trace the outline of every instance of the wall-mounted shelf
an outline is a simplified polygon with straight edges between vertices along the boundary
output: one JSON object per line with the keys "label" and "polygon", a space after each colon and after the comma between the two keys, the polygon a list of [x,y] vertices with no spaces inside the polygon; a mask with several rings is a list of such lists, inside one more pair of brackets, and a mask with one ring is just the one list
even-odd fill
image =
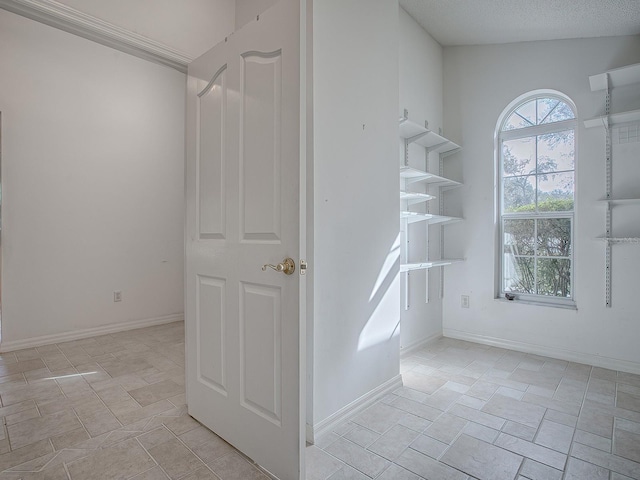
{"label": "wall-mounted shelf", "polygon": [[408,205],[413,205],[425,202],[436,198],[435,196],[424,193],[415,192],[407,191],[400,191],[400,201],[406,201]]}
{"label": "wall-mounted shelf", "polygon": [[605,204],[608,202],[612,204],[636,204],[636,203],[640,204],[640,197],[635,197],[631,198],[617,198],[603,199],[599,199],[598,202]]}
{"label": "wall-mounted shelf", "polygon": [[437,186],[450,188],[460,186],[462,183],[421,170],[412,167],[402,166],[400,169],[400,178],[406,180],[406,185],[417,182],[422,182],[426,184],[433,184]]}
{"label": "wall-mounted shelf", "polygon": [[462,259],[444,259],[440,260],[436,260],[427,262],[418,263],[400,264],[400,272],[405,272],[417,270],[422,270],[449,265],[460,262],[465,261]]}
{"label": "wall-mounted shelf", "polygon": [[[613,88],[631,85],[640,85],[640,64],[634,64],[589,77],[591,91],[605,91],[604,110],[605,114],[591,119],[585,120],[584,124],[586,128],[604,127],[605,135],[605,167],[606,191],[605,198],[599,201],[606,205],[605,236],[596,239],[605,243],[605,305],[611,308],[612,272],[612,245],[621,244],[640,244],[640,237],[616,237],[613,233],[613,223],[612,219],[614,207],[622,205],[632,205],[634,209],[640,203],[640,199],[631,197],[623,198],[615,198],[613,194],[613,167],[612,126],[624,124],[640,124],[640,109],[614,113],[610,112],[611,104],[611,92]],[[637,138],[637,127],[634,131]]]}
{"label": "wall-mounted shelf", "polygon": [[640,83],[640,63],[631,65],[615,69],[589,77],[591,91],[595,91],[606,90],[612,88],[619,87],[636,83]]}
{"label": "wall-mounted shelf", "polygon": [[616,244],[636,244],[640,243],[640,237],[596,237],[597,240],[611,243]]}
{"label": "wall-mounted shelf", "polygon": [[601,127],[609,128],[610,126],[620,124],[640,121],[640,110],[629,111],[600,116],[585,120],[584,124],[586,128]]}
{"label": "wall-mounted shelf", "polygon": [[461,218],[424,213],[408,211],[401,211],[401,219],[405,220],[410,224],[419,222],[426,221],[430,224],[452,223],[463,220]]}
{"label": "wall-mounted shelf", "polygon": [[[401,189],[400,193],[401,207],[400,217],[401,221],[401,267],[405,288],[405,296],[404,303],[405,310],[409,310],[409,281],[411,272],[449,265],[463,260],[457,259],[443,259],[433,260],[429,258],[429,226],[434,225],[443,226],[463,219],[442,215],[443,209],[442,195],[439,195],[438,214],[431,213],[428,201],[437,197],[428,193],[409,191],[408,186],[414,184],[413,190],[433,188],[437,188],[439,193],[446,189],[461,186],[459,182],[443,177],[442,159],[460,150],[460,146],[428,128],[428,121],[423,126],[408,119],[408,113],[405,109],[403,116],[399,120],[399,135],[404,144],[404,157],[401,162],[400,171]],[[426,240],[424,261],[414,262],[409,262],[409,226],[420,223],[426,226]],[[425,170],[410,166],[410,145],[416,145],[424,148]],[[438,154],[440,162],[439,171],[437,175],[428,171],[430,154]],[[422,204],[423,212],[410,211],[409,207],[418,204]],[[429,302],[429,289],[428,284],[429,274],[426,278],[425,302]],[[444,247],[442,228],[440,234],[440,255],[442,258]],[[441,284],[440,292],[442,296],[443,290],[443,274],[441,270],[440,280]],[[412,149],[412,155],[416,154],[417,149]]]}
{"label": "wall-mounted shelf", "polygon": [[399,129],[400,137],[405,139],[410,143],[415,143],[424,147],[430,152],[446,153],[455,151],[460,149],[461,147],[455,143],[436,133],[412,121],[405,117],[400,117]]}

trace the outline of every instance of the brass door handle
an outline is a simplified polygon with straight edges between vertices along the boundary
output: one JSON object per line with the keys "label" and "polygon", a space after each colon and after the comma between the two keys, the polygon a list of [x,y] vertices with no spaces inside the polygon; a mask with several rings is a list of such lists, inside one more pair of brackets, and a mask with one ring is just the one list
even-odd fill
{"label": "brass door handle", "polygon": [[267,268],[270,268],[278,272],[282,272],[287,275],[293,274],[295,270],[295,265],[294,260],[290,258],[285,258],[283,262],[276,265],[268,264],[263,265],[261,270],[266,271]]}

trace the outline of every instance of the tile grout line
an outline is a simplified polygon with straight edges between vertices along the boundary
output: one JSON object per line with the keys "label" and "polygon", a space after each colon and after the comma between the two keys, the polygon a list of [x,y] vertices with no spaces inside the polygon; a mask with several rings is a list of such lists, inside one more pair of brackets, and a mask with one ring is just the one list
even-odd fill
{"label": "tile grout line", "polygon": [[[76,366],[70,361],[66,353],[60,348],[58,344],[54,344],[58,350],[65,358],[71,367],[77,374],[82,375],[78,370]],[[48,437],[47,439],[53,451],[51,452],[55,454],[53,458],[42,467],[43,470],[46,466],[64,450],[64,449],[57,451],[54,446],[52,441],[52,437]],[[90,440],[93,438],[80,418],[75,410],[75,407],[72,406],[71,409],[81,425],[88,435]],[[57,386],[64,399],[70,400],[68,396],[64,391],[59,383],[55,377],[54,382]],[[42,356],[37,357],[41,359],[47,370],[50,375],[54,376],[56,374],[51,371],[44,359],[43,360]],[[37,401],[34,400],[35,407],[38,413],[40,418],[43,418],[39,407]],[[30,385],[36,385],[31,383],[30,383],[26,377],[25,372],[21,372],[27,386]],[[11,449],[11,441],[9,437],[8,429],[6,433],[7,437],[10,447],[10,451],[16,451],[13,449]],[[91,389],[94,394],[95,392],[89,383],[82,377],[83,379]],[[65,464],[65,469],[70,476],[66,467],[66,462],[62,462]],[[40,355],[42,355],[37,349],[36,348],[36,352]],[[81,457],[73,460],[78,460],[85,457]],[[49,455],[46,454],[42,456]],[[40,458],[43,456],[34,459]]]}
{"label": "tile grout line", "polygon": [[[440,462],[440,460],[446,453],[453,444],[462,434],[465,427],[469,424],[469,420],[458,416],[452,413],[449,413],[452,407],[458,403],[457,400],[447,405],[445,410],[441,410],[438,408],[420,401],[414,400],[411,398],[398,395],[397,394],[397,397],[406,399],[411,401],[415,401],[416,403],[430,407],[441,412],[434,420],[430,420],[423,417],[417,416],[431,422],[431,424],[423,430],[418,432],[418,437],[416,439],[420,437],[419,436],[424,435],[434,440],[439,441],[439,440],[425,433],[428,428],[444,414],[447,413],[458,418],[460,418],[466,422],[464,427],[460,430],[439,456],[434,459],[435,461]],[[389,461],[393,465],[403,468],[400,464],[396,463],[396,460],[401,456],[408,450],[411,449],[420,454],[424,455],[429,458],[433,459],[433,457],[426,455],[410,446],[416,440],[414,439],[408,446],[403,449],[401,453],[392,460],[382,457]],[[435,390],[430,394],[417,390],[414,391],[423,393],[426,395],[430,396],[441,390],[446,388],[447,381],[442,385]],[[468,367],[472,362],[471,362],[463,368],[461,368],[459,372],[449,374],[453,375],[464,375],[464,368]],[[468,387],[467,391],[471,389],[481,378],[469,377],[471,378],[475,378],[475,381],[470,385]],[[467,476],[466,472],[462,472],[462,471],[456,468],[446,464],[449,467],[461,472]],[[407,414],[416,415],[403,409],[402,409],[397,408]],[[388,467],[375,477],[377,478],[379,476],[391,467]],[[365,451],[369,451],[371,453],[376,453],[369,450],[368,447],[364,447]],[[465,396],[467,393],[458,392],[456,393],[461,393],[461,396]],[[394,427],[392,426],[384,433],[386,433]],[[411,390],[415,390],[410,387],[403,387]],[[434,371],[440,370],[437,368],[433,368]],[[442,364],[442,367],[446,366],[446,364]],[[395,426],[400,424],[396,422]],[[396,408],[392,405],[388,404],[390,406]],[[442,372],[446,374],[448,372]],[[435,376],[439,379],[440,377]],[[410,372],[413,368],[409,370]],[[451,390],[450,388],[446,390]],[[477,398],[476,396],[472,398]],[[411,429],[409,427],[405,427]]]}
{"label": "tile grout line", "polygon": [[[535,440],[539,434],[542,423],[549,409],[545,407],[545,410],[541,420],[531,441],[531,443],[535,443]],[[524,468],[525,460],[527,457],[523,455],[522,457],[523,457],[518,469],[514,478],[518,478],[522,472],[523,468]],[[560,382],[559,381],[558,385],[554,391],[554,395],[550,398],[553,398],[559,387]],[[524,393],[525,393],[529,390],[533,384],[530,383]]]}
{"label": "tile grout line", "polygon": [[[93,388],[93,387],[84,377],[79,371],[77,367],[71,362],[66,354],[60,348],[57,343],[56,346],[61,352],[66,359],[73,368],[81,377],[89,387],[91,391],[99,400],[103,405],[116,419],[122,428],[123,426],[119,419],[115,415]],[[85,424],[80,417],[76,411],[76,407],[72,406],[71,408],[75,415],[78,420],[89,437],[89,439],[95,438],[89,431]],[[63,390],[62,393],[67,399],[69,398]],[[97,361],[95,363],[99,365]],[[80,347],[82,348],[84,352],[84,348]]]}
{"label": "tile grout line", "polygon": [[[569,448],[567,452],[560,450],[562,447],[556,445],[556,447],[546,447],[547,448],[552,451],[565,456],[562,474],[564,479],[568,473],[566,471],[569,460],[570,460],[573,447],[576,443],[575,438],[577,434],[578,426],[577,424],[586,405],[589,388],[589,385],[591,385],[595,378],[593,373],[594,371],[594,366],[588,366],[586,378],[584,378],[585,370],[579,368],[575,369],[571,369],[570,367],[573,362],[565,363],[563,369],[555,368],[551,371],[550,369],[547,373],[557,373],[557,382],[553,390],[547,389],[551,395],[542,391],[545,387],[541,387],[540,396],[550,401],[561,402],[557,404],[541,402],[541,404],[532,401],[528,402],[523,401],[522,397],[514,399],[520,402],[527,404],[538,405],[542,414],[540,421],[539,423],[538,421],[532,440],[526,439],[524,440],[537,446],[545,447],[543,445],[536,444],[536,440],[541,434],[542,424],[548,414],[552,411],[564,414],[568,416],[575,417],[575,423],[565,424],[572,429],[571,439],[569,443]],[[584,384],[584,388],[581,393],[582,400],[574,403],[575,396],[573,395],[572,388],[576,386],[572,384],[574,380],[576,384]],[[617,419],[615,411],[610,408],[604,408],[600,409],[610,414],[613,410],[612,418],[613,416],[612,428],[615,430]],[[454,414],[450,412],[454,405],[461,403],[457,399],[456,402],[451,403],[444,411]],[[527,383],[527,389],[521,394],[523,395],[527,392],[534,394],[530,390],[535,385],[531,383]],[[529,457],[525,455],[519,455],[524,458],[519,467],[518,474],[520,473],[524,465],[524,459]],[[543,363],[536,371],[545,373],[544,367],[546,363]],[[616,396],[620,389],[620,382],[616,382]],[[544,462],[541,462],[549,468],[552,468],[559,472],[559,468],[552,467]],[[560,390],[563,384],[570,384],[566,387],[570,390]],[[349,434],[349,432],[337,436],[337,438],[342,438]],[[494,397],[497,393],[497,389],[489,398],[490,399]],[[419,366],[418,364],[406,371],[410,371]],[[424,356],[426,357],[420,357],[430,360],[434,357]],[[409,397],[405,397],[404,395],[398,395],[411,400],[416,400]],[[567,410],[563,408],[563,404],[571,408]],[[403,449],[403,452],[409,450],[410,446]],[[556,422],[562,425],[565,425],[564,421]],[[363,448],[370,452],[369,446]],[[482,377],[476,379],[476,382],[483,379]],[[461,429],[456,438],[460,436],[462,431]],[[555,398],[560,392],[563,394],[556,398]],[[518,363],[520,364],[525,360],[523,356],[523,360]],[[613,450],[613,442],[611,442],[611,447]],[[518,367],[511,371],[512,374]],[[503,419],[506,421],[513,421],[508,419]],[[391,461],[392,464],[396,464],[395,461]],[[498,414],[497,418],[502,418]],[[554,420],[549,420],[550,422],[554,422]],[[460,373],[464,374],[464,372],[456,372]],[[581,389],[583,385],[579,385]],[[519,423],[516,419],[515,423]],[[418,434],[422,434],[422,432],[418,432]],[[502,431],[502,427],[499,431],[498,432]],[[473,387],[474,384],[468,388]],[[609,471],[613,472],[615,471],[611,470]],[[577,411],[575,410],[577,406]],[[531,459],[533,461],[537,461],[532,459]],[[439,350],[443,351],[444,349]],[[614,455],[610,452],[611,455]]]}
{"label": "tile grout line", "polygon": [[[454,439],[437,459],[439,462],[442,457],[455,441],[458,438],[462,435],[464,428],[464,426],[458,433]],[[478,381],[484,381],[491,383],[492,383],[489,378],[489,380],[485,379],[483,380],[483,376],[476,378],[476,380],[473,384],[468,386],[468,390],[467,391],[471,389]],[[546,413],[546,412],[550,409],[545,407],[543,416],[536,430],[536,434],[535,435],[537,436],[541,427],[542,421],[543,420]],[[460,403],[456,400],[449,405],[445,411],[446,412],[450,412],[450,410],[456,405]],[[522,468],[524,464],[524,459],[528,457],[526,457],[521,455],[522,459],[519,466],[518,473],[519,475],[519,473]],[[491,395],[488,400],[485,401],[485,405],[491,398],[496,395],[499,389],[499,384],[498,387]],[[460,417],[458,418],[460,418],[466,421],[465,427],[469,424],[470,420],[467,419],[462,417]],[[512,373],[515,371],[522,362],[517,363],[519,364],[510,372]],[[531,384],[527,384],[527,390],[533,385]],[[553,393],[557,392],[558,386],[557,386]],[[466,393],[459,392],[465,397]],[[542,371],[541,370],[544,365],[544,363],[541,367],[538,371]],[[455,416],[458,417],[457,415],[450,413],[450,414]],[[510,420],[508,419],[504,419],[502,420],[508,421]],[[566,366],[564,370],[563,368],[563,372],[566,371]],[[500,356],[501,359],[504,355],[504,354]],[[497,416],[495,417],[499,418],[503,417]],[[501,429],[497,431],[501,433]],[[499,360],[499,359],[495,361],[496,362],[500,361]],[[522,400],[520,399],[515,399],[520,401]],[[444,389],[444,384],[443,387],[439,387]],[[523,396],[526,391],[526,389],[524,393],[523,391]],[[564,375],[560,376],[564,378]],[[406,448],[411,448],[410,446]],[[558,385],[560,384],[560,382],[559,381]],[[476,398],[478,397],[474,397],[472,398]],[[574,432],[575,434],[575,430],[574,428]],[[465,473],[466,475],[466,472],[462,472]],[[437,391],[440,389],[436,390]],[[482,400],[484,399],[479,399]],[[561,453],[563,452],[558,452]]]}
{"label": "tile grout line", "polygon": [[62,463],[62,464],[67,476],[68,480],[71,480],[71,475],[68,469],[67,463],[65,462]]}
{"label": "tile grout line", "polygon": [[[56,349],[68,363],[72,372],[81,373],[77,366],[72,364],[69,360],[68,354],[61,350],[59,346],[55,345]],[[56,451],[53,447],[52,440],[52,436],[47,439],[50,447],[52,447],[52,451],[53,457],[45,464],[43,468],[45,468],[52,460],[58,456],[63,449]],[[62,394],[62,398],[67,399],[72,398],[63,390],[63,386],[56,379],[55,383],[57,387],[57,391]],[[37,350],[36,351],[39,357],[47,372],[53,375],[54,374],[49,367],[49,366],[43,357],[43,353]],[[37,384],[32,383],[27,380],[25,372],[20,372],[21,379],[26,387],[33,386]],[[32,397],[32,401],[37,413],[40,418],[42,417],[42,412],[37,402]],[[83,379],[89,387],[89,392],[95,395],[97,392],[94,390],[92,385],[83,377]],[[86,427],[77,414],[76,407],[72,407],[75,417],[78,418],[80,424],[84,427],[86,432]],[[99,398],[103,406],[109,411],[111,411],[101,398]],[[65,465],[65,471],[68,477],[69,475],[68,470]],[[5,426],[6,418],[3,422],[3,429]],[[170,402],[170,405],[175,406],[174,402]],[[80,348],[86,352],[82,346],[77,346]],[[10,438],[6,440],[10,445]],[[42,454],[40,457],[36,457],[35,460],[42,457]],[[89,435],[89,439],[94,438]],[[117,421],[121,426],[121,422]],[[13,450],[10,449],[10,452],[6,452],[9,453]],[[145,425],[148,425],[148,421]],[[45,456],[50,454],[45,454]],[[1,398],[0,403],[1,405]]]}
{"label": "tile grout line", "polygon": [[154,466],[143,472],[136,473],[136,474],[128,478],[133,478],[136,476],[156,468],[156,466],[160,468],[165,475],[169,478],[171,478],[165,470],[149,452],[139,439],[138,436],[134,436],[136,437],[133,437],[140,446],[151,459],[155,464]]}
{"label": "tile grout line", "polygon": [[567,454],[567,457],[564,465],[561,479],[564,480],[566,479],[567,472],[567,468],[569,464],[570,459],[572,458],[571,454],[574,446],[576,434],[578,430],[578,426],[579,422],[586,399],[587,394],[593,371],[593,367],[592,365],[589,371],[589,375],[583,396],[578,413],[576,423],[572,437],[569,450]]}

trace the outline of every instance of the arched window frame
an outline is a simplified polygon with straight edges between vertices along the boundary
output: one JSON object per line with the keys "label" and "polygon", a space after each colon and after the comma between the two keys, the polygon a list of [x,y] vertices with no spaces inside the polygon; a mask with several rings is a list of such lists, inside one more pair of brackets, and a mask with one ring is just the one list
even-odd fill
{"label": "arched window frame", "polygon": [[[496,288],[497,298],[505,298],[505,293],[514,293],[518,302],[569,308],[576,308],[575,297],[575,213],[577,208],[575,174],[577,170],[577,110],[572,100],[562,93],[551,90],[536,90],[522,95],[515,99],[504,109],[497,122],[495,134],[496,196],[496,218],[497,222],[496,237],[497,243]],[[538,210],[538,191],[536,183],[535,211],[528,213],[510,213],[504,211],[504,196],[503,143],[506,141],[548,134],[573,130],[573,150],[574,154],[573,177],[573,207],[571,211],[554,212],[550,211],[544,212]],[[570,224],[570,254],[568,258],[570,263],[570,293],[567,297],[541,294],[537,292],[529,293],[514,291],[505,287],[505,264],[507,260],[505,249],[505,220],[520,219],[534,220],[535,230],[533,237],[535,270],[537,275],[537,259],[543,257],[537,255],[538,232],[537,228],[539,220],[567,218]],[[565,103],[573,111],[573,118],[554,122],[505,130],[506,122],[515,111],[529,102],[542,98],[552,98]],[[539,174],[536,163],[536,172],[534,176]],[[537,290],[537,276],[534,282]]]}

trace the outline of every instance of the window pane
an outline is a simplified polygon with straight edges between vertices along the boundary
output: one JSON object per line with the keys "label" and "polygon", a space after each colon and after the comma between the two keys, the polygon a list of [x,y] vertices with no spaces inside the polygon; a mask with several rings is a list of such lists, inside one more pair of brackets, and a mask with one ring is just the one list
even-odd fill
{"label": "window pane", "polygon": [[512,177],[505,178],[503,182],[503,206],[504,212],[510,213],[517,212],[527,212],[535,211],[535,175],[530,176]]}
{"label": "window pane", "polygon": [[540,256],[554,256],[569,257],[571,254],[571,220],[568,218],[555,218],[551,219],[540,219],[537,223],[537,246],[538,250],[537,254]]}
{"label": "window pane", "polygon": [[525,103],[514,111],[505,122],[502,130],[504,131],[557,122],[575,118],[573,111],[569,105],[562,101],[554,98],[539,98]]}
{"label": "window pane", "polygon": [[537,294],[542,295],[565,297],[571,297],[571,284],[570,277],[571,267],[570,260],[566,259],[538,259],[537,264]]}
{"label": "window pane", "polygon": [[550,114],[547,118],[543,123],[551,123],[575,118],[573,111],[565,102],[560,102],[556,108],[552,110]]}
{"label": "window pane", "polygon": [[575,166],[574,159],[574,129],[542,135],[537,137],[538,173],[547,172],[574,170]]}
{"label": "window pane", "polygon": [[553,211],[569,211],[573,210],[574,198],[574,172],[566,173],[551,173],[538,175],[537,184],[538,182],[538,211],[544,212]]}
{"label": "window pane", "polygon": [[504,252],[513,255],[534,255],[535,244],[534,219],[509,219],[504,221]]}
{"label": "window pane", "polygon": [[508,292],[531,293],[535,293],[534,266],[534,259],[531,257],[517,257],[505,253],[503,267],[503,281],[504,291]]}
{"label": "window pane", "polygon": [[[575,115],[569,103],[555,97],[531,96],[513,109],[503,124],[503,130],[520,130],[519,135],[508,134],[501,138],[500,166],[502,254],[502,287],[504,291],[550,298],[572,298],[571,277],[573,249],[572,238],[575,197],[575,129],[569,120],[575,120]],[[565,122],[559,127],[554,122]]]}
{"label": "window pane", "polygon": [[536,104],[535,99],[531,101],[526,103],[517,109],[516,108],[515,114],[519,115],[525,122],[527,126],[532,126],[536,125]]}
{"label": "window pane", "polygon": [[559,100],[551,98],[542,98],[537,100],[537,124],[547,123],[550,115],[558,106],[560,102]]}
{"label": "window pane", "polygon": [[526,138],[517,139],[503,142],[503,173],[505,176],[524,175],[535,173],[536,165],[536,148],[535,137],[524,137]]}
{"label": "window pane", "polygon": [[504,131],[517,129],[527,127],[532,125],[520,116],[513,112],[508,118],[504,125],[503,129]]}

